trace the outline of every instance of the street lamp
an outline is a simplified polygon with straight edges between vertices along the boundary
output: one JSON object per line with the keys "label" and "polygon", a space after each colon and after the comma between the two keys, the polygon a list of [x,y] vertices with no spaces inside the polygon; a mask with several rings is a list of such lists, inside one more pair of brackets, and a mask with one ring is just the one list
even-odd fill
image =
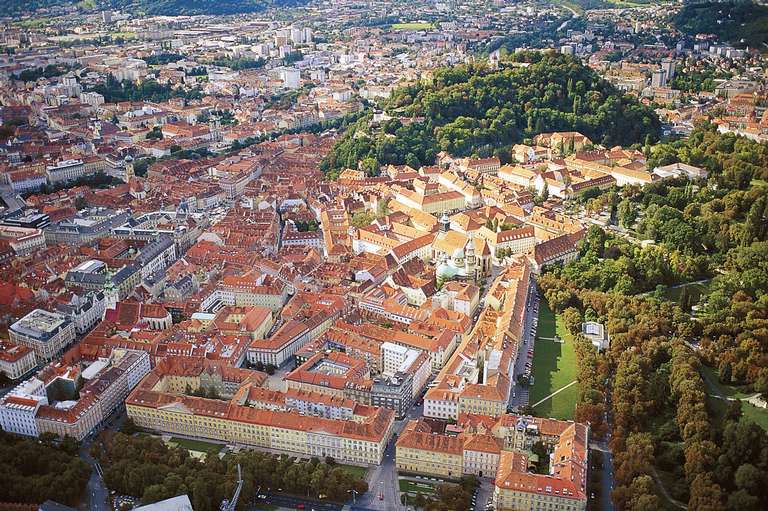
{"label": "street lamp", "polygon": [[353,497],[353,506],[356,502],[356,496],[358,493],[356,490],[352,489],[347,491],[349,492],[347,493],[351,493]]}

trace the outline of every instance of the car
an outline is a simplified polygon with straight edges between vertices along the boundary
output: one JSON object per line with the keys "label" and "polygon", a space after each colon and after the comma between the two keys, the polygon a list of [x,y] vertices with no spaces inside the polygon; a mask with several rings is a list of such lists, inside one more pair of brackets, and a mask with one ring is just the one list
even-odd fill
{"label": "car", "polygon": [[296,509],[303,510],[306,508],[305,504],[301,503],[300,503],[296,505]]}

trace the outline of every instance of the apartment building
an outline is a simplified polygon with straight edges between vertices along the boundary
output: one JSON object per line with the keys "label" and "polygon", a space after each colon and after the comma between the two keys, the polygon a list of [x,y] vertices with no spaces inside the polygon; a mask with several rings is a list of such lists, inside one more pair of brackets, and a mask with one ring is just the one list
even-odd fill
{"label": "apartment building", "polygon": [[34,377],[15,388],[6,396],[0,400],[0,425],[7,431],[34,437],[47,432],[63,437],[69,436],[79,441],[101,424],[116,410],[122,406],[129,393],[150,370],[150,362],[148,353],[129,350],[114,350],[109,359],[100,359],[83,370],[78,366],[48,365]]}
{"label": "apartment building", "polygon": [[[588,463],[589,426],[581,423],[512,415],[504,415],[496,418],[482,415],[462,414],[455,425],[422,419],[410,421],[396,442],[396,466],[400,472],[450,478],[458,478],[465,474],[494,478],[494,508],[504,511],[532,510],[579,511],[586,509],[586,490]],[[531,446],[537,442],[544,442],[549,452],[549,474],[534,474],[529,457]]]}
{"label": "apartment building", "polygon": [[218,400],[176,394],[163,389],[165,376],[161,368],[155,368],[126,400],[128,415],[141,427],[169,434],[178,434],[227,442],[239,445],[282,451],[292,455],[325,457],[330,456],[340,462],[367,465],[380,463],[392,431],[394,414],[391,410],[356,404],[352,420],[341,420],[302,414],[296,410],[271,409],[252,405],[249,401],[249,385],[243,385],[231,400]]}
{"label": "apartment building", "polygon": [[28,347],[34,351],[38,361],[48,361],[54,358],[59,354],[71,343],[75,340],[75,327],[74,323],[61,314],[47,311],[40,309],[36,309],[9,326],[9,335],[12,343]]}
{"label": "apartment building", "polygon": [[8,341],[0,340],[0,373],[4,374],[8,379],[15,380],[20,378],[32,370],[37,364],[35,353],[30,347],[15,344]]}

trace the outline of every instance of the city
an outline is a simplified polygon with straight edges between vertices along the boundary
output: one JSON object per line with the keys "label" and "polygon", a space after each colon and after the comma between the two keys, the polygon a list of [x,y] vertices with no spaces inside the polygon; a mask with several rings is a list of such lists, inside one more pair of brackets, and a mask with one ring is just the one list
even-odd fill
{"label": "city", "polygon": [[321,511],[759,511],[768,499],[768,7],[754,0],[679,2],[647,0],[218,0],[6,0],[0,7],[0,471],[10,481],[0,489],[0,510],[211,511],[303,509]]}

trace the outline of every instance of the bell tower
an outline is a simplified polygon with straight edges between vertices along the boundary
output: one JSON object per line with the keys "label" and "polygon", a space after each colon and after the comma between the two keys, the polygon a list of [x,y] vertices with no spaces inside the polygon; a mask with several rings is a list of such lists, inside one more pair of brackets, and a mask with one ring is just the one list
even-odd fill
{"label": "bell tower", "polygon": [[135,177],[134,166],[134,160],[132,156],[129,155],[124,158],[124,182],[129,183],[132,178]]}

